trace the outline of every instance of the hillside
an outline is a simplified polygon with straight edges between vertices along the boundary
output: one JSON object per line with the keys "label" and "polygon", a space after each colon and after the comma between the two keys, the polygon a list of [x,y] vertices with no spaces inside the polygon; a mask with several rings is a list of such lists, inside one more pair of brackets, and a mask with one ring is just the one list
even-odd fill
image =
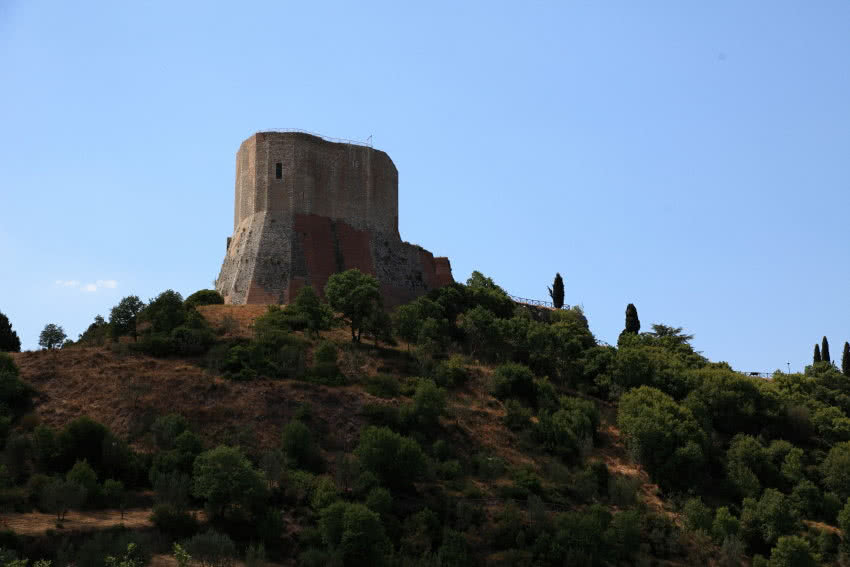
{"label": "hillside", "polygon": [[[12,354],[14,370],[32,392],[5,386],[11,424],[4,451],[7,488],[1,493],[11,532],[2,544],[30,557],[48,557],[61,566],[73,556],[79,565],[101,565],[107,552],[118,555],[132,540],[144,556],[166,565],[177,541],[198,559],[224,565],[235,554],[250,564],[311,565],[645,565],[746,564],[798,565],[843,562],[842,528],[850,521],[850,478],[843,472],[850,463],[846,409],[850,380],[824,362],[812,366],[805,375],[777,375],[773,382],[748,378],[693,351],[688,334],[660,324],[643,333],[632,305],[618,347],[597,344],[580,309],[550,310],[515,304],[492,281],[478,274],[465,285],[449,286],[385,315],[375,310],[358,326],[342,302],[335,313],[307,291],[290,307],[195,305],[168,291],[149,304],[120,336],[120,321],[97,322],[75,343],[56,350]],[[68,516],[52,528],[44,512],[58,513],[56,491],[67,501]],[[112,478],[122,482],[124,498],[117,498]],[[86,488],[84,501],[74,499],[74,486]],[[117,503],[129,507],[123,529]],[[0,365],[0,376],[13,385],[12,375]]]}

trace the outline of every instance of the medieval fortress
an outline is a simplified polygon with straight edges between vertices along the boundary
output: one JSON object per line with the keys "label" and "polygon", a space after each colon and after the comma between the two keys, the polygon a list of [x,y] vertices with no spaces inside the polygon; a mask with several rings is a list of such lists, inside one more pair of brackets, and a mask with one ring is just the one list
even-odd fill
{"label": "medieval fortress", "polygon": [[334,142],[318,136],[301,132],[259,132],[242,142],[236,157],[234,233],[227,241],[227,252],[215,287],[229,304],[284,304],[290,302],[304,285],[311,285],[321,295],[329,275],[353,268],[378,277],[386,306],[393,306],[409,301],[431,289],[453,282],[449,260],[444,257],[435,257],[425,249],[401,240],[398,229],[398,172],[388,154],[364,145]]}

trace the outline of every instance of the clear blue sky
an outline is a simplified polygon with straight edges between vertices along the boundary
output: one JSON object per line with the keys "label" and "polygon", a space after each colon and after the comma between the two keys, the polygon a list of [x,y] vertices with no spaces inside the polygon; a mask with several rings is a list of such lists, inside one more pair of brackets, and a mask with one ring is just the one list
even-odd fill
{"label": "clear blue sky", "polygon": [[455,278],[462,281],[476,268],[516,295],[543,299],[556,270],[565,276],[567,303],[583,305],[597,338],[613,343],[623,326],[625,304],[635,302],[645,329],[654,321],[685,327],[705,354],[742,370],[802,369],[820,336],[827,334],[836,358],[850,330],[850,3],[785,1],[476,3],[408,2],[55,2],[0,0],[0,305],[30,349],[44,324],[56,321],[74,338],[126,294],[149,298],[169,287],[186,294],[211,285],[220,267],[232,223],[235,153],[241,141],[258,130],[288,126],[358,140],[373,134],[375,146],[388,152],[399,169],[401,237],[452,259]]}

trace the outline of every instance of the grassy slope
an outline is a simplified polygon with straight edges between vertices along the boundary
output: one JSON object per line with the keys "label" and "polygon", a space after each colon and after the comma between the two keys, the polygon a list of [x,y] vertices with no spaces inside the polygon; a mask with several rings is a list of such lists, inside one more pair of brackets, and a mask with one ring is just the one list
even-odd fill
{"label": "grassy slope", "polygon": [[[277,446],[283,427],[303,404],[311,405],[313,418],[325,432],[323,444],[328,461],[354,448],[365,420],[360,411],[368,403],[400,404],[405,399],[383,400],[368,394],[360,383],[335,388],[291,380],[259,380],[241,383],[225,380],[205,370],[200,361],[154,358],[107,347],[74,348],[53,352],[30,352],[13,355],[23,378],[38,389],[35,411],[41,421],[57,429],[83,414],[107,425],[118,435],[129,438],[137,449],[146,450],[149,440],[133,435],[154,417],[173,412],[183,414],[209,447],[219,443],[240,443],[255,451]],[[549,458],[524,453],[519,437],[503,425],[504,405],[489,394],[488,378],[492,368],[482,365],[472,367],[473,377],[462,390],[450,393],[448,417],[442,419],[444,428],[456,449],[469,455],[480,452],[501,457],[508,466],[528,465],[541,472]],[[597,399],[602,414],[601,439],[589,457],[605,461],[612,473],[640,478],[640,496],[647,505],[680,523],[641,467],[628,457],[615,426],[616,407]],[[395,347],[362,349],[357,355],[342,352],[340,366],[344,374],[366,376],[378,373],[404,374],[406,344]],[[214,327],[220,327],[224,317],[230,317],[228,336],[250,336],[250,322],[266,310],[260,306],[204,306],[201,311]],[[497,487],[511,482],[505,478],[474,482],[490,502],[487,507],[493,515],[501,506]],[[345,328],[323,334],[343,346],[351,337]]]}

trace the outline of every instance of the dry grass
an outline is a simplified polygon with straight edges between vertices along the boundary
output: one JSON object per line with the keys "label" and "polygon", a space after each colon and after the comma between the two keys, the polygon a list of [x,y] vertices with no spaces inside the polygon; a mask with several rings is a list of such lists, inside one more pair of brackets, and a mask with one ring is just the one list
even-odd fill
{"label": "dry grass", "polygon": [[[122,525],[131,529],[142,529],[152,527],[150,519],[151,508],[127,509],[122,520],[120,510],[69,511],[64,521],[61,531],[74,532],[81,532],[102,530]],[[45,535],[48,530],[57,530],[55,515],[37,512],[23,514],[21,513],[3,514],[0,518],[0,523],[20,535],[36,536]]]}
{"label": "dry grass", "polygon": [[224,336],[228,337],[236,337],[249,338],[251,335],[251,327],[255,319],[267,312],[269,306],[261,305],[208,305],[197,307],[198,313],[199,311],[215,330],[229,324],[234,328]]}
{"label": "dry grass", "polygon": [[321,425],[347,443],[356,438],[362,422],[358,415],[367,395],[356,389],[327,387],[298,381],[258,380],[250,382],[234,382],[213,376],[200,367],[181,360],[153,358],[141,355],[116,354],[107,348],[91,347],[49,352],[45,351],[16,354],[14,358],[21,371],[21,376],[38,390],[35,412],[42,422],[58,429],[79,416],[86,415],[106,425],[120,436],[125,437],[149,416],[177,413],[184,415],[208,444],[227,443],[237,434],[250,440],[258,449],[278,445],[280,431],[302,404],[310,404]]}

